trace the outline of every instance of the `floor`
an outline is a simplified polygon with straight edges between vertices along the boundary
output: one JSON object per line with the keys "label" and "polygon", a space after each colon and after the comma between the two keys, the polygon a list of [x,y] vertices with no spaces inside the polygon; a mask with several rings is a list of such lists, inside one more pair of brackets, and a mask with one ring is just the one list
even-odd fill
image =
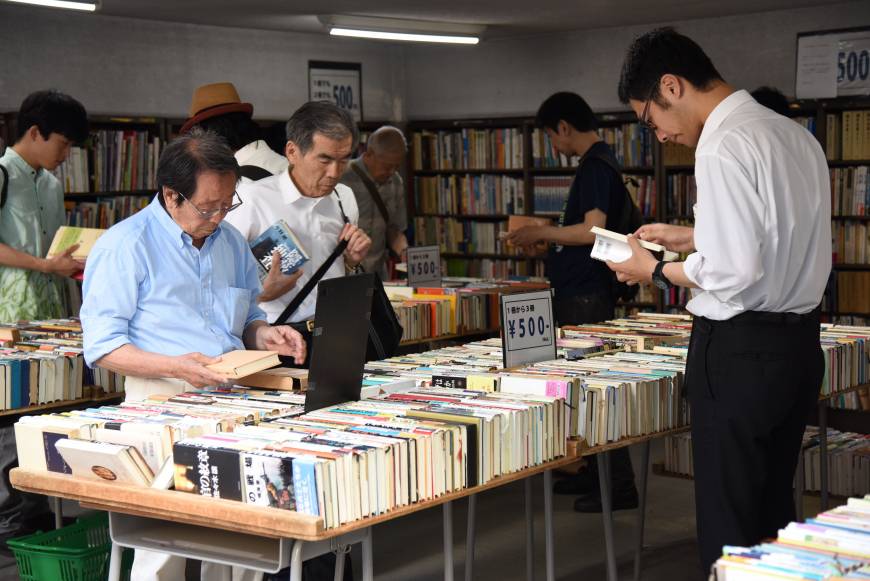
{"label": "floor", "polygon": [[[693,482],[650,474],[649,481],[642,577],[644,581],[701,581],[705,578],[700,569],[694,537],[694,503]],[[478,497],[477,539],[474,575],[475,581],[525,580],[525,533],[522,483],[515,483],[486,492]],[[379,526],[374,529],[374,558],[375,576],[378,581],[434,581],[444,579],[442,513],[440,509],[431,509]],[[572,511],[573,497],[555,495],[554,500],[554,520],[556,540],[556,579],[561,580],[605,580],[603,527],[600,515],[581,515]],[[614,528],[620,580],[632,579],[637,510],[615,512]],[[467,502],[463,500],[454,504],[454,532],[455,580],[464,579]],[[536,543],[535,566],[537,580],[546,578],[543,548],[543,478],[539,476],[532,480],[536,513]],[[0,581],[18,580],[16,565],[7,557],[0,557]],[[354,553],[355,578],[359,579],[359,555]],[[651,456],[654,461],[662,455],[654,442]],[[639,450],[632,450],[634,465],[639,466]],[[814,500],[810,499],[807,510],[812,512]],[[73,512],[74,507],[65,508],[66,515]]]}

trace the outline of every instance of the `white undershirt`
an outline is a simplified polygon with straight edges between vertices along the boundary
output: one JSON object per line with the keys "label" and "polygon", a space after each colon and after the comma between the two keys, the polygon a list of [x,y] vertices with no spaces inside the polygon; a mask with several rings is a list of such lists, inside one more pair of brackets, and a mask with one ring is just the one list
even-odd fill
{"label": "white undershirt", "polygon": [[687,277],[699,287],[686,307],[691,313],[715,320],[726,320],[744,311],[809,312],[820,303],[831,268],[831,205],[829,171],[824,154],[817,140],[801,125],[760,105],[745,91],[740,90],[725,98],[711,113],[705,123],[696,152],[695,173],[697,184],[694,239],[696,252],[688,256],[684,266]]}

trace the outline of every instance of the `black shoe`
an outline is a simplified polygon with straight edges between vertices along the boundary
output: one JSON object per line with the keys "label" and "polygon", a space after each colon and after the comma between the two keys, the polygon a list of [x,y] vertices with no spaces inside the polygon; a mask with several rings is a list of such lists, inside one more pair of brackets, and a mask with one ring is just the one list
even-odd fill
{"label": "black shoe", "polygon": [[567,478],[555,482],[553,489],[555,494],[566,495],[576,495],[589,494],[597,490],[599,485],[596,475],[591,475],[589,470],[581,470],[580,472]]}
{"label": "black shoe", "polygon": [[[633,488],[624,492],[613,492],[611,496],[612,506],[612,511],[636,509],[639,505],[639,499],[637,490]],[[600,495],[597,491],[583,496],[575,500],[574,507],[574,511],[582,513],[602,513],[602,505]]]}

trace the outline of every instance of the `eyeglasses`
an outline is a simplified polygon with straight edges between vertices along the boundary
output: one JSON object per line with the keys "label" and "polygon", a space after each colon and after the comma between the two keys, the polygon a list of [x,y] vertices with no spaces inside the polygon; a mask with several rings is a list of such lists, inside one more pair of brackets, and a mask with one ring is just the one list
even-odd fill
{"label": "eyeglasses", "polygon": [[650,92],[639,120],[639,124],[643,127],[651,131],[656,131],[656,126],[651,122],[649,120],[648,116],[651,103],[658,89],[659,82],[654,83]]}
{"label": "eyeglasses", "polygon": [[194,204],[193,204],[189,198],[180,192],[173,190],[180,196],[189,203],[192,208],[204,219],[210,219],[218,215],[224,215],[238,208],[243,202],[237,192],[234,192],[233,199],[238,201],[230,206],[209,210],[201,210]]}

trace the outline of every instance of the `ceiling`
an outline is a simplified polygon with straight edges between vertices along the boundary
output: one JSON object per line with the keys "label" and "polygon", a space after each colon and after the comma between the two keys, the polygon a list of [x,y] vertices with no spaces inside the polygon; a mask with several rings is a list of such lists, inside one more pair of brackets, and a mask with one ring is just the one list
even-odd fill
{"label": "ceiling", "polygon": [[676,0],[475,0],[289,0],[101,0],[101,14],[167,21],[237,27],[310,32],[324,32],[324,26],[317,20],[317,15],[339,14],[425,20],[449,23],[482,24],[488,27],[483,38],[490,38],[561,31],[644,24],[749,13],[791,8],[836,4],[843,0]]}

